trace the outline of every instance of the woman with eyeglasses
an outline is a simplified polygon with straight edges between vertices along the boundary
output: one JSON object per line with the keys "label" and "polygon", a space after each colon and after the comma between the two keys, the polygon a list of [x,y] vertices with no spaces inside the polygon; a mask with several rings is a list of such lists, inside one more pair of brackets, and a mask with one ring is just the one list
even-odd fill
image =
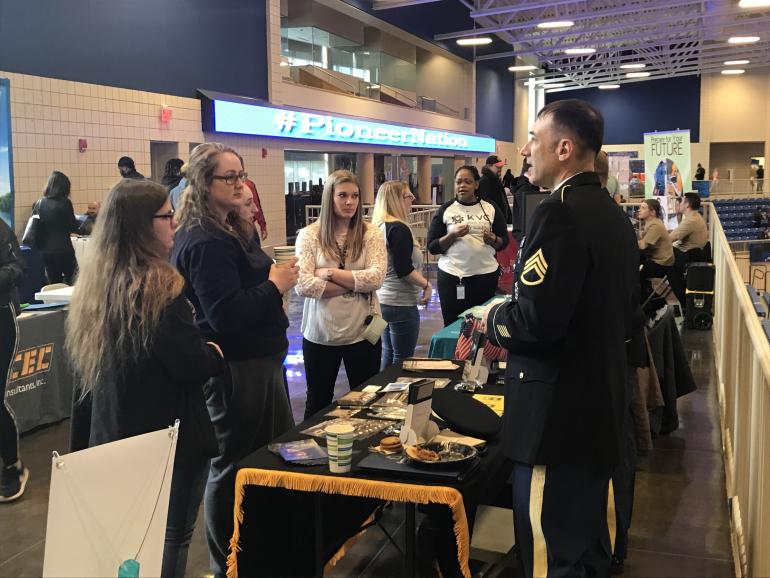
{"label": "woman with eyeglasses", "polygon": [[181,198],[178,227],[172,261],[186,279],[186,294],[195,307],[197,322],[204,335],[221,346],[229,371],[212,381],[207,398],[208,409],[219,441],[220,453],[212,460],[205,496],[206,530],[214,575],[219,576],[226,574],[226,559],[233,528],[235,463],[291,428],[294,422],[283,378],[283,363],[288,347],[286,332],[289,323],[282,306],[282,296],[296,284],[298,272],[294,262],[278,266],[250,239],[255,232],[252,224],[236,218],[242,208],[246,176],[241,158],[234,149],[218,143],[203,143],[193,150],[188,165],[188,184]]}
{"label": "woman with eyeglasses", "polygon": [[217,442],[205,405],[204,386],[209,378],[225,370],[220,350],[214,343],[206,343],[195,324],[192,307],[184,295],[184,278],[167,262],[174,240],[173,212],[164,187],[147,180],[124,179],[109,192],[101,208],[90,243],[94,258],[84,263],[75,286],[67,320],[67,346],[83,399],[90,399],[90,411],[77,409],[72,425],[85,433],[81,443],[72,447],[77,450],[167,428],[179,418],[180,429],[173,469],[161,577],[184,577],[188,550],[207,477],[209,459],[217,453]]}
{"label": "woman with eyeglasses", "polygon": [[373,316],[381,314],[376,292],[384,281],[387,261],[384,241],[379,228],[364,221],[360,199],[360,189],[357,177],[349,171],[339,169],[328,176],[323,190],[320,214],[317,221],[301,230],[296,241],[296,253],[299,259],[300,275],[296,290],[299,295],[305,297],[302,317],[303,351],[307,382],[306,419],[332,402],[339,365],[343,360],[350,389],[361,384],[380,370],[382,339],[373,344],[364,338],[364,332]]}
{"label": "woman with eyeglasses", "polygon": [[389,323],[382,336],[383,346],[382,368],[392,364],[401,364],[405,358],[411,357],[414,353],[419,334],[420,320],[417,304],[427,305],[432,293],[432,285],[422,274],[423,257],[420,245],[414,238],[407,219],[414,197],[406,183],[398,181],[388,181],[379,186],[374,208],[373,223],[379,227],[386,239],[387,255],[387,272],[382,286],[377,292],[384,320]]}
{"label": "woman with eyeglasses", "polygon": [[454,184],[455,198],[442,205],[435,214],[428,232],[427,243],[431,254],[440,255],[438,262],[438,289],[444,325],[448,325],[455,321],[464,310],[484,303],[495,295],[499,274],[499,265],[495,257],[495,253],[508,245],[508,236],[505,218],[501,210],[492,203],[482,200],[478,193],[480,176],[476,167],[465,165],[456,170]]}

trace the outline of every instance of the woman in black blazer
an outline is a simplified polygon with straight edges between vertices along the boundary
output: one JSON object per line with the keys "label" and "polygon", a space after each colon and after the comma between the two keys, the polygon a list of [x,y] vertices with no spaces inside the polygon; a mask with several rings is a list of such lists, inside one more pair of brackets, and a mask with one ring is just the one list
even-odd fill
{"label": "woman in black blazer", "polygon": [[32,212],[40,215],[39,225],[41,232],[36,248],[41,251],[47,279],[50,284],[63,282],[72,285],[76,271],[76,260],[73,246],[70,239],[70,234],[78,231],[80,224],[75,215],[72,203],[69,198],[70,194],[70,181],[68,177],[59,171],[52,171],[42,197],[36,203]]}
{"label": "woman in black blazer", "polygon": [[[183,295],[184,279],[168,262],[174,238],[174,215],[165,187],[151,182],[124,179],[108,193],[91,238],[93,259],[84,264],[74,290],[67,323],[67,345],[83,397],[90,397],[91,411],[75,411],[72,428],[89,432],[87,445],[93,446],[166,428],[179,418],[180,430],[173,470],[162,571],[162,577],[184,577],[188,549],[206,482],[209,459],[217,453],[217,440],[205,405],[204,388],[210,378],[224,371],[224,363],[218,345],[204,342],[194,320],[193,308]],[[84,416],[91,421],[85,428],[77,421]]]}

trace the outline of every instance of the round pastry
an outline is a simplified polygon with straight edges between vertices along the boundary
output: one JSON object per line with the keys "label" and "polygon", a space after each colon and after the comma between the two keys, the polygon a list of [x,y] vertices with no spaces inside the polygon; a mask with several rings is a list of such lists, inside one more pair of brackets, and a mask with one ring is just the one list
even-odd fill
{"label": "round pastry", "polygon": [[406,449],[407,456],[413,459],[424,462],[438,462],[441,458],[439,454],[435,451],[415,446],[411,446]]}
{"label": "round pastry", "polygon": [[399,451],[403,448],[400,439],[395,436],[389,436],[383,438],[380,442],[380,446],[383,450],[390,451]]}

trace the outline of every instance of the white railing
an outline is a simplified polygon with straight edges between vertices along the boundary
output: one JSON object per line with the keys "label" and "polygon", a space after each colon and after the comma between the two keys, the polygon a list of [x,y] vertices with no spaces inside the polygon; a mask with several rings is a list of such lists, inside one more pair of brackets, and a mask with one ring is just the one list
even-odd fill
{"label": "white railing", "polygon": [[738,265],[712,205],[708,210],[710,214],[711,238],[716,276],[715,289],[714,348],[718,379],[718,392],[727,492],[736,576],[770,576],[770,345],[751,301]]}

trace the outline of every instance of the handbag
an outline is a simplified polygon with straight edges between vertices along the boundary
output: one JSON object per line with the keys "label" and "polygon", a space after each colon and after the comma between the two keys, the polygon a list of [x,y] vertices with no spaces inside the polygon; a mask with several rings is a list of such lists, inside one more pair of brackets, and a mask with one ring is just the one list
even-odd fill
{"label": "handbag", "polygon": [[388,324],[382,317],[380,314],[376,313],[373,302],[372,293],[369,293],[369,314],[365,321],[365,328],[363,332],[362,337],[374,345],[378,342]]}
{"label": "handbag", "polygon": [[38,211],[39,209],[39,201],[33,206],[33,211],[27,222],[22,239],[22,244],[32,248],[38,248],[38,247],[42,240],[42,227]]}

